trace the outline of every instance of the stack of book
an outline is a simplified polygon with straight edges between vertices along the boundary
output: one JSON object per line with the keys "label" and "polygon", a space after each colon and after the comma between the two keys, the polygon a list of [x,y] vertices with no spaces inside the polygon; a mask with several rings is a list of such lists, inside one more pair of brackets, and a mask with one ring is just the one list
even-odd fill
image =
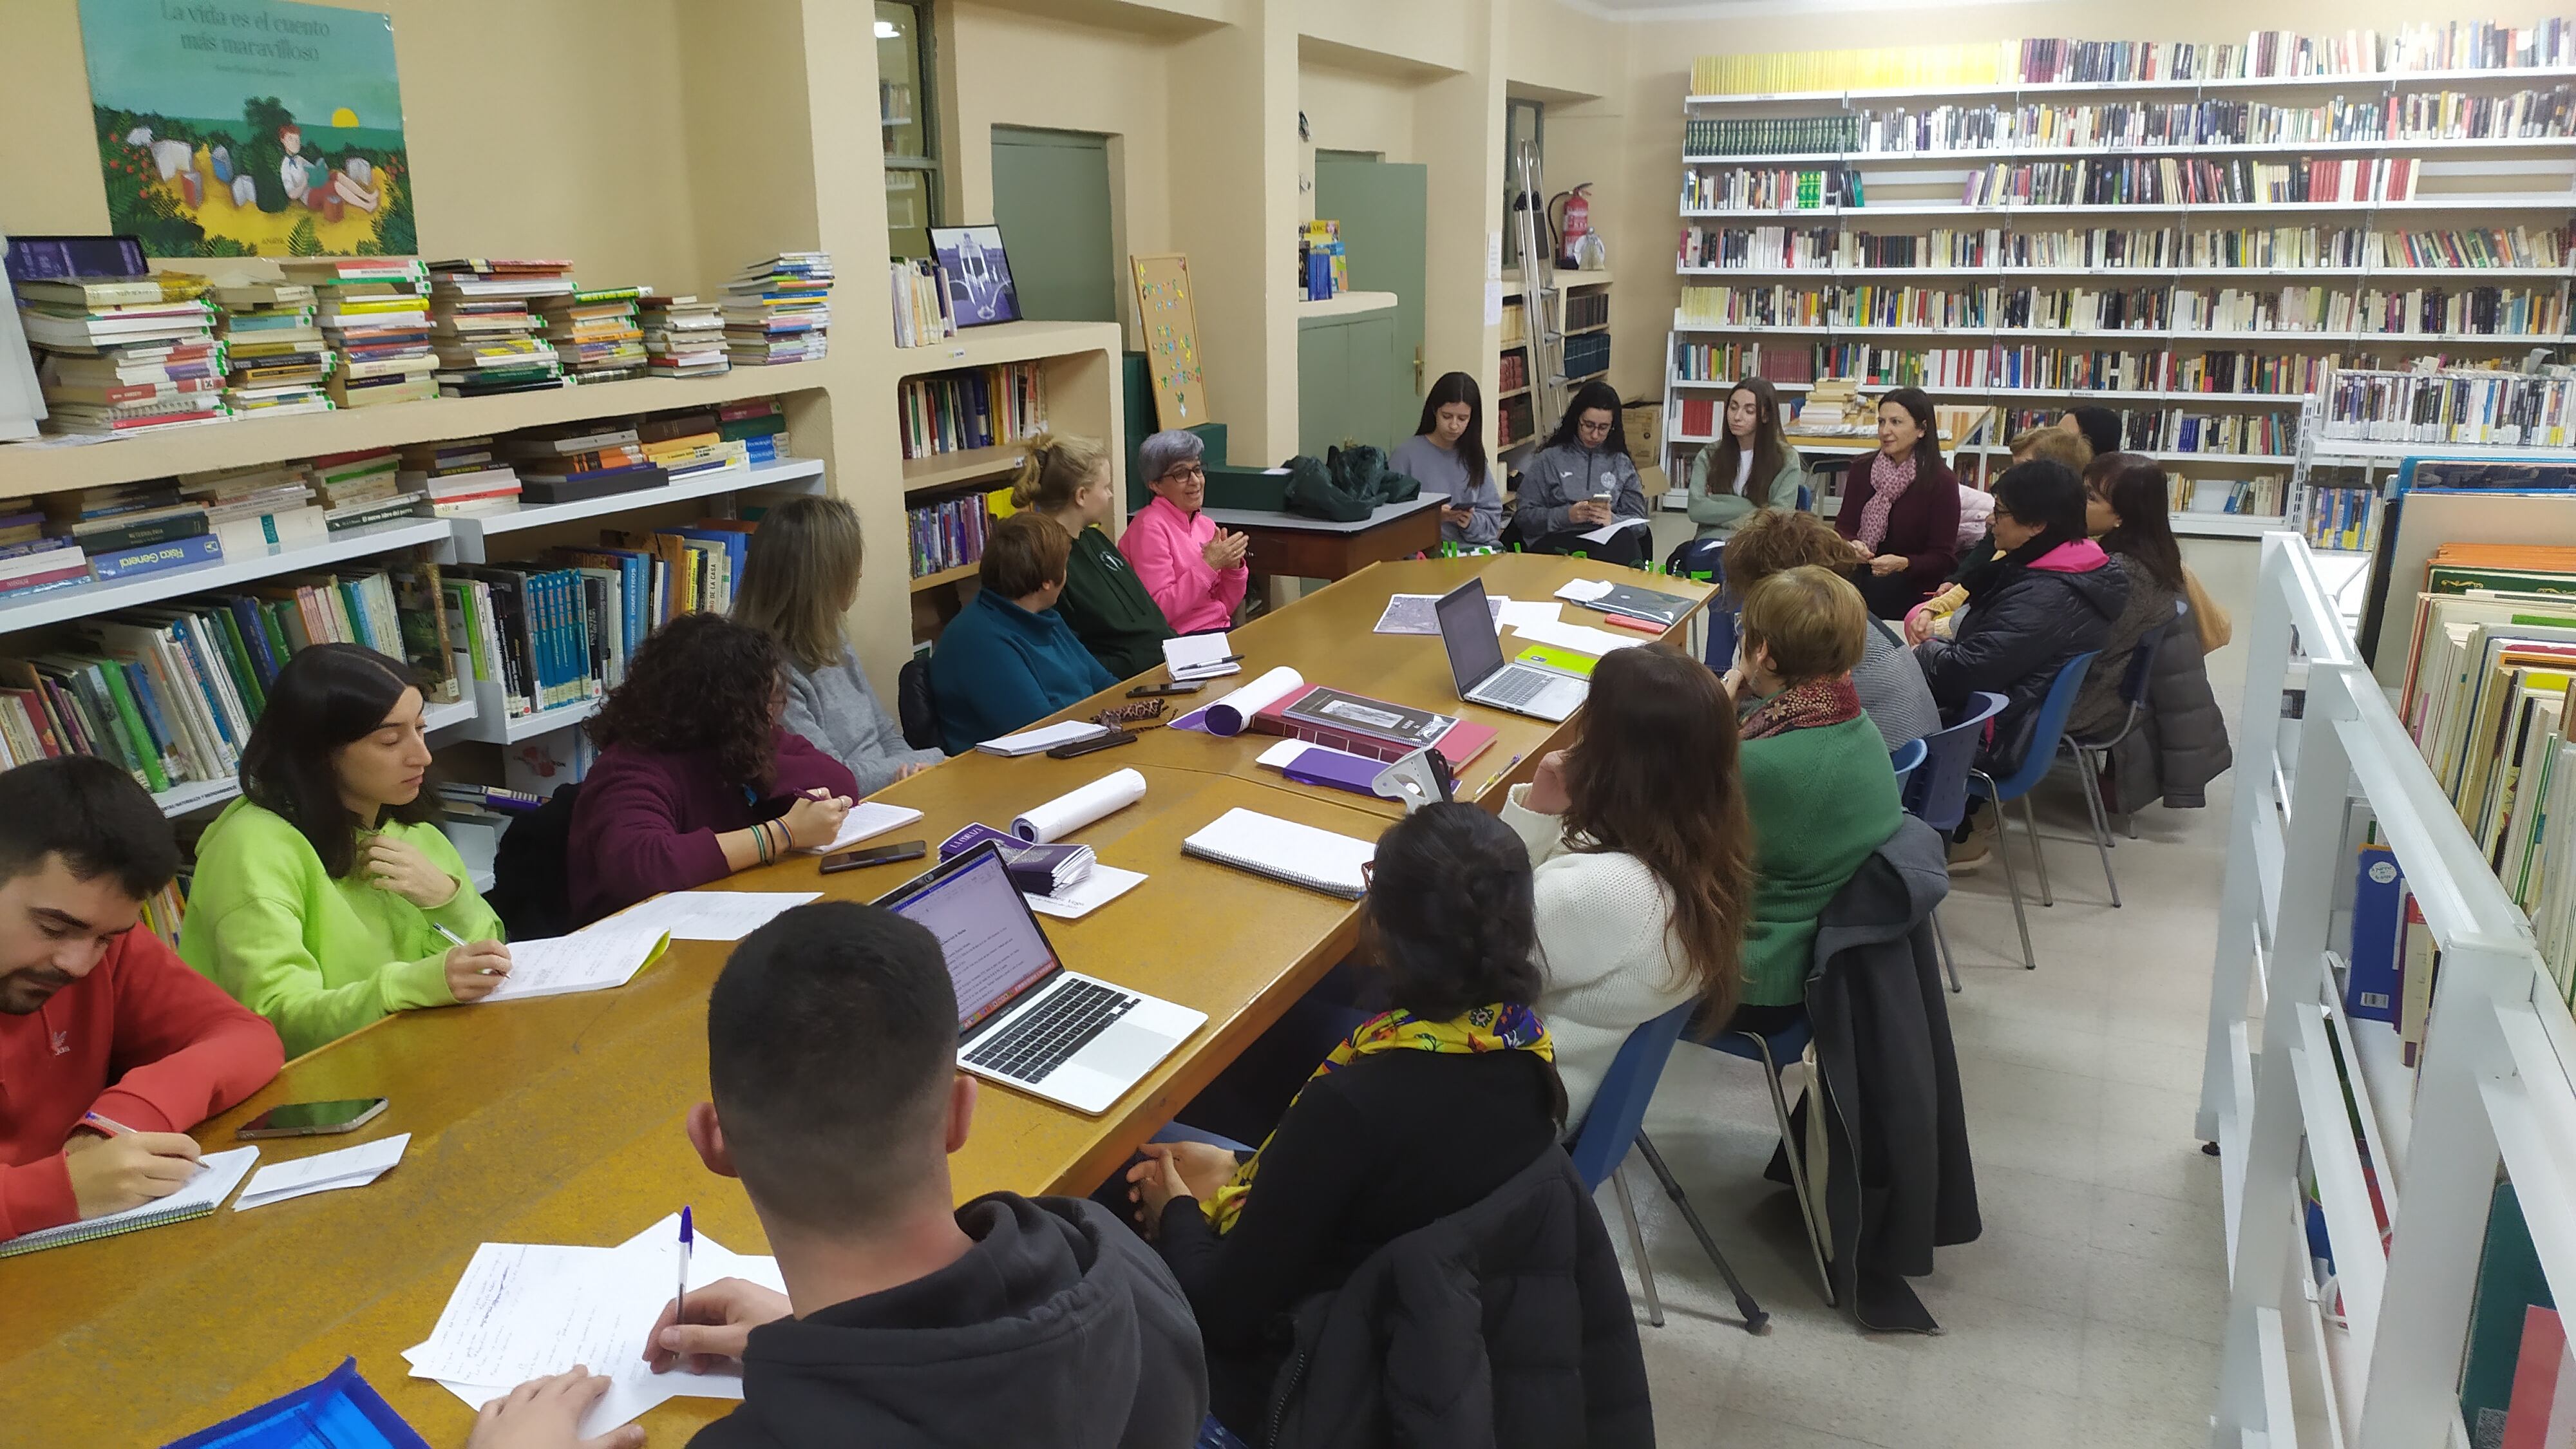
{"label": "stack of book", "polygon": [[9,599],[75,586],[89,579],[87,557],[71,539],[47,536],[44,530],[45,516],[31,497],[0,499],[0,599]]}
{"label": "stack of book", "polygon": [[646,454],[634,426],[603,421],[516,433],[503,441],[503,448],[514,461],[525,504],[560,504],[661,486],[668,477]]}
{"label": "stack of book", "polygon": [[331,410],[334,405],[324,388],[337,361],[316,324],[317,299],[311,287],[296,282],[245,280],[215,284],[210,293],[221,309],[221,336],[228,373],[224,397],[234,416],[278,416]]}
{"label": "stack of book", "polygon": [[787,425],[781,400],[773,396],[738,400],[720,405],[717,411],[719,437],[726,441],[740,441],[746,445],[748,463],[756,466],[774,463],[789,455]]}
{"label": "stack of book", "polygon": [[1046,406],[1043,375],[1036,364],[1022,362],[907,379],[898,385],[898,401],[902,456],[908,460],[950,452],[1008,445],[1045,429]]}
{"label": "stack of book", "polygon": [[749,450],[746,442],[726,440],[719,432],[719,419],[713,411],[700,410],[645,418],[637,426],[637,437],[647,457],[673,481],[710,472],[749,467]]}
{"label": "stack of book", "polygon": [[311,465],[301,462],[287,462],[183,474],[179,478],[181,495],[205,505],[211,529],[232,558],[257,557],[263,550],[322,542],[328,534],[324,510],[318,504]]}
{"label": "stack of book", "polygon": [[647,296],[640,299],[642,338],[652,376],[686,377],[721,374],[730,370],[722,312],[718,304],[700,301],[695,295]]}
{"label": "stack of book", "polygon": [[338,357],[328,385],[332,399],[344,408],[429,399],[438,396],[425,266],[416,258],[293,258],[278,263],[288,280],[309,284],[317,296],[320,328]]}
{"label": "stack of book", "polygon": [[442,397],[468,397],[563,387],[565,369],[555,350],[540,334],[545,328],[534,309],[540,302],[572,293],[569,261],[491,259],[444,260],[429,265],[433,344],[439,365],[434,375]]}
{"label": "stack of book", "polygon": [[642,376],[647,366],[647,355],[638,318],[642,288],[585,288],[541,300],[548,341],[575,382],[589,384]]}
{"label": "stack of book", "polygon": [[149,277],[115,279],[58,278],[16,283],[21,321],[37,360],[40,386],[49,414],[44,428],[59,433],[117,435],[225,419],[222,402],[223,350],[214,333],[214,309],[201,299],[167,296],[161,283]]}
{"label": "stack of book", "polygon": [[422,492],[405,490],[400,480],[400,456],[389,448],[316,457],[311,464],[324,507],[327,531],[335,533],[397,519],[430,516],[430,500]]}
{"label": "stack of book", "polygon": [[979,492],[907,510],[906,516],[911,577],[917,579],[979,563],[991,521],[987,495]]}
{"label": "stack of book", "polygon": [[45,534],[72,542],[87,556],[91,572],[103,583],[221,559],[223,547],[211,530],[205,505],[183,496],[176,479],[157,479],[47,495]]}
{"label": "stack of book", "polygon": [[493,438],[486,437],[411,445],[402,452],[397,478],[401,491],[426,495],[434,515],[441,517],[476,516],[515,510],[521,495],[521,483],[509,461],[496,452]]}
{"label": "stack of book", "polygon": [[957,334],[942,271],[934,259],[896,259],[890,263],[890,286],[895,342],[898,347],[929,346]]}
{"label": "stack of book", "polygon": [[828,298],[834,274],[828,253],[794,251],[750,264],[726,284],[723,311],[728,352],[735,365],[770,365],[817,359],[827,355]]}

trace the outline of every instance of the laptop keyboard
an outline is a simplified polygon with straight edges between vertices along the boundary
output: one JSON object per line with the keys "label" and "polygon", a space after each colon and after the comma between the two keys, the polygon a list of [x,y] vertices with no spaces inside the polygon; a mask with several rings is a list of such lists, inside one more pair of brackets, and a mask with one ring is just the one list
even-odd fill
{"label": "laptop keyboard", "polygon": [[1548,690],[1555,682],[1553,677],[1527,669],[1507,669],[1488,680],[1477,692],[1494,701],[1515,705],[1526,705]]}
{"label": "laptop keyboard", "polygon": [[1142,998],[1079,979],[1066,979],[1036,1008],[967,1055],[967,1064],[1030,1083],[1040,1082],[1142,1001]]}

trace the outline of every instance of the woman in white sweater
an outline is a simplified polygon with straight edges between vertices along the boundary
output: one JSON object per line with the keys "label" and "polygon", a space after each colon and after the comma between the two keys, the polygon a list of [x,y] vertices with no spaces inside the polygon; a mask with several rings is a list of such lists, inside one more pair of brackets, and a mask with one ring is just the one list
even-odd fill
{"label": "woman in white sweater", "polygon": [[1514,789],[1501,817],[1520,834],[1533,860],[1544,990],[1533,1003],[1555,1040],[1558,1069],[1568,1096],[1568,1124],[1579,1124],[1621,1044],[1635,1027],[1689,1001],[1702,1002],[1707,1020],[1728,1020],[1740,995],[1739,948],[1752,897],[1751,836],[1737,772],[1738,734],[1733,709],[1707,666],[1666,644],[1614,651],[1599,661],[1574,744],[1541,758],[1532,783]]}

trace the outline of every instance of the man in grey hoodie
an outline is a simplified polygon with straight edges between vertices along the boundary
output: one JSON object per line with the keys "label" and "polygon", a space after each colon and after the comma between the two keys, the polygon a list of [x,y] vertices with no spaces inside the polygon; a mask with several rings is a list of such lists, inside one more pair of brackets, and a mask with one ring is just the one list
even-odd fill
{"label": "man in grey hoodie", "polygon": [[[744,1405],[691,1439],[692,1449],[800,1449],[824,1445],[1186,1449],[1195,1443],[1209,1401],[1201,1342],[1189,1304],[1155,1252],[1106,1210],[1086,1200],[991,1194],[954,1209],[947,1158],[968,1140],[977,1082],[956,1069],[957,1005],[938,941],[925,928],[879,908],[833,901],[792,909],[742,941],[712,989],[708,1009],[710,1095],[689,1114],[688,1136],[710,1171],[741,1179],[775,1252],[787,1295],[731,1278],[688,1296],[684,1324],[666,1307],[649,1340],[653,1368],[737,1358],[744,1368]],[[484,1411],[468,1449],[576,1449],[578,1416],[607,1384],[575,1374],[529,1384]],[[620,1449],[643,1438],[632,1425],[589,1449]]]}

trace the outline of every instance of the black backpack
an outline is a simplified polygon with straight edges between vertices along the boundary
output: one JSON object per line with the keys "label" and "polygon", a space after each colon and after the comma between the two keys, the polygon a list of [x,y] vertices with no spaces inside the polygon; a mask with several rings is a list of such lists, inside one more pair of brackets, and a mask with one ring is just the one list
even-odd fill
{"label": "black backpack", "polygon": [[539,808],[514,820],[502,834],[493,861],[494,887],[486,900],[503,921],[511,940],[540,939],[566,934],[587,922],[574,922],[569,897],[567,855],[578,783],[561,784]]}

